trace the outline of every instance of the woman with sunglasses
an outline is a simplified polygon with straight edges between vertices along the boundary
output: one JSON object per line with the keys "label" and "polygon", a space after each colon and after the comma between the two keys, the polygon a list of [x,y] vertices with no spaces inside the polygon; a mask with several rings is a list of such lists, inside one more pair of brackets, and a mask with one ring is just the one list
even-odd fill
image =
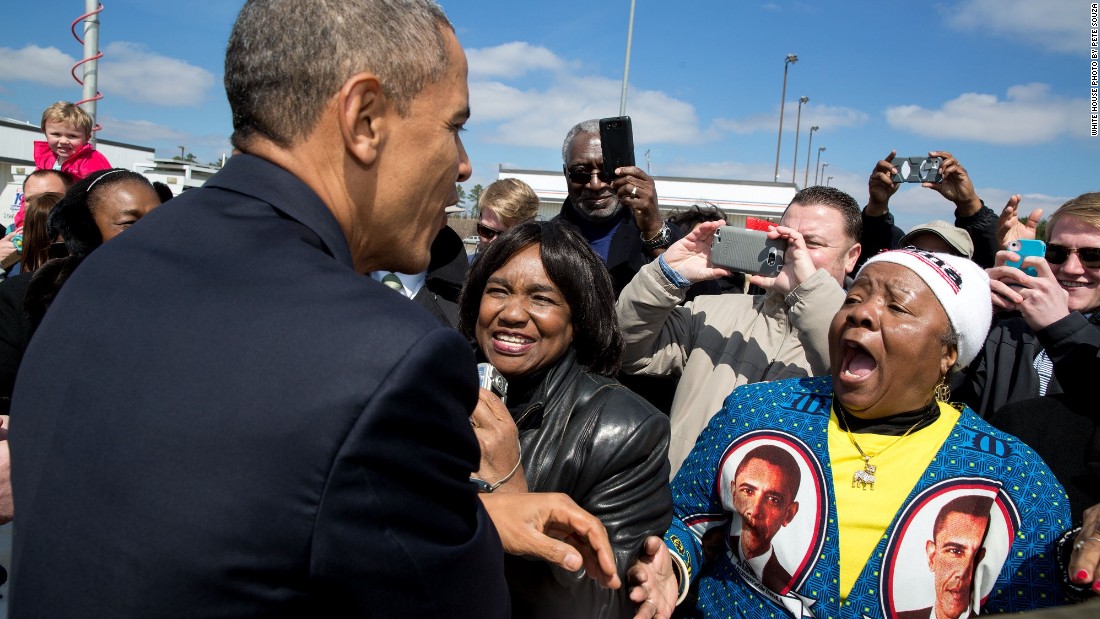
{"label": "woman with sunglasses", "polygon": [[477,226],[478,245],[475,252],[469,258],[471,262],[486,250],[491,243],[501,234],[512,227],[529,220],[535,219],[538,210],[539,200],[537,195],[531,187],[519,179],[507,178],[495,181],[483,190],[478,200],[479,212]]}

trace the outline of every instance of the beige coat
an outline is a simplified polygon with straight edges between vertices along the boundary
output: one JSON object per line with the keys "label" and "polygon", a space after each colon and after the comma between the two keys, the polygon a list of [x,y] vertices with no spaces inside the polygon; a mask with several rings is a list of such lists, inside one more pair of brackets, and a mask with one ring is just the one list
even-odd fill
{"label": "beige coat", "polygon": [[674,476],[700,434],[734,388],[748,383],[826,374],[829,370],[828,327],[846,294],[828,272],[821,269],[784,298],[778,291],[759,296],[730,294],[697,297],[693,302],[680,306],[686,292],[667,279],[656,260],[643,267],[618,298],[617,313],[625,344],[622,369],[628,373],[680,378],[671,409],[671,441],[668,455]]}

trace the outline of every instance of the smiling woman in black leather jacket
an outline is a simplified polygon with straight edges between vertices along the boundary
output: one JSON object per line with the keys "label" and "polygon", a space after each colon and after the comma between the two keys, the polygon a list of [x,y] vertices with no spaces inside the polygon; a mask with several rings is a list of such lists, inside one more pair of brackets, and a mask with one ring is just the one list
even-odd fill
{"label": "smiling woman in black leather jacket", "polygon": [[[615,318],[613,289],[605,268],[583,238],[561,223],[526,222],[503,233],[472,267],[460,303],[460,330],[476,342],[481,355],[508,380],[507,409],[485,391],[472,420],[483,451],[481,468],[476,474],[486,490],[515,470],[521,472],[493,490],[497,492],[562,492],[603,522],[611,542],[621,579],[647,535],[663,533],[671,521],[672,505],[668,482],[669,419],[611,377],[618,370],[622,345]],[[590,579],[535,560],[509,555],[505,563],[515,617],[631,617],[635,611],[624,590],[606,590]],[[515,469],[517,429],[520,467]]]}

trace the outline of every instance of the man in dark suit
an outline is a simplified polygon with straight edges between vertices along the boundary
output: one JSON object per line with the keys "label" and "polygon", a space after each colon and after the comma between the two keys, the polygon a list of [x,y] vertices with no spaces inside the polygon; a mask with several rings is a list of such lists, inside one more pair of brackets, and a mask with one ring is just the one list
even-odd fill
{"label": "man in dark suit", "polygon": [[743,563],[747,565],[765,587],[780,594],[787,594],[792,583],[792,575],[779,563],[771,541],[781,528],[787,526],[797,514],[799,505],[795,499],[800,484],[801,472],[794,458],[787,450],[773,444],[765,444],[750,450],[737,466],[731,486],[731,492],[734,509],[741,517],[741,529],[738,535],[731,534],[729,546]]}
{"label": "man in dark suit", "polygon": [[[448,226],[444,226],[433,241],[430,250],[430,262],[427,270],[413,275],[383,271],[371,273],[372,278],[382,282],[419,304],[442,323],[457,329],[458,323],[458,301],[465,279],[469,263],[464,244],[456,232]],[[447,207],[451,209],[463,210],[457,207]]]}
{"label": "man in dark suit", "polygon": [[940,510],[934,522],[932,538],[925,543],[929,570],[933,573],[935,601],[933,606],[914,610],[902,611],[897,614],[899,619],[963,619],[970,614],[974,573],[985,554],[983,544],[990,521],[990,513],[993,503],[992,497],[980,495],[963,495],[949,501]]}
{"label": "man in dark suit", "polygon": [[458,132],[469,116],[465,57],[446,17],[432,1],[248,1],[227,44],[225,81],[233,114],[235,155],[203,188],[189,191],[84,262],[48,312],[23,361],[12,404],[19,426],[11,438],[18,519],[14,547],[11,617],[165,617],[508,616],[500,540],[468,479],[480,459],[468,416],[478,397],[471,350],[457,333],[363,274],[376,270],[418,272],[428,267],[430,242],[444,224],[444,207],[458,201],[454,186],[472,172]]}

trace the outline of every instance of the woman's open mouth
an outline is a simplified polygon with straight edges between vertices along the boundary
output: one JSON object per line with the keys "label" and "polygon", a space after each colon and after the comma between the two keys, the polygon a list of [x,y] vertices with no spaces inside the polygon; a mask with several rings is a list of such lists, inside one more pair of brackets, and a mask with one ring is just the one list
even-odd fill
{"label": "woman's open mouth", "polygon": [[535,343],[534,339],[521,334],[506,332],[498,332],[493,334],[492,341],[494,350],[503,354],[510,355],[523,354]]}
{"label": "woman's open mouth", "polygon": [[875,359],[859,344],[847,341],[844,345],[844,355],[840,374],[842,378],[851,381],[863,381],[877,369],[878,365]]}

